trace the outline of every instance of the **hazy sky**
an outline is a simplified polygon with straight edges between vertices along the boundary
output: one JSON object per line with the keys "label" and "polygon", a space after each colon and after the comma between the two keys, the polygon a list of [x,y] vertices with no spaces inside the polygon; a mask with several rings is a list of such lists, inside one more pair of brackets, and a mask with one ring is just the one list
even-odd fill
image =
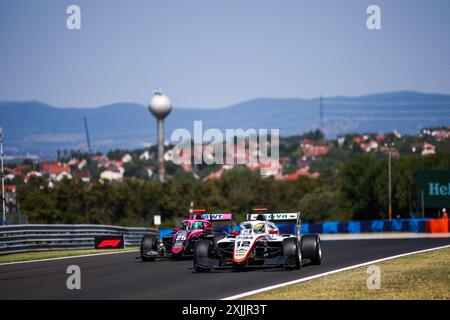
{"label": "hazy sky", "polygon": [[[57,0],[0,0],[0,100],[26,100],[37,99],[56,106],[98,106],[116,102],[135,102],[146,104],[155,88],[164,88],[176,107],[220,107],[256,97],[317,97],[322,90],[325,96],[342,95],[360,95],[384,91],[413,90],[428,92],[450,93],[450,0],[417,1],[405,0],[377,1],[355,0],[306,1],[292,0],[165,0],[155,1],[73,0],[69,1]],[[71,3],[81,7],[81,30],[68,30],[66,26],[66,9]],[[366,26],[367,8],[371,3],[381,6],[381,30],[369,30]]]}

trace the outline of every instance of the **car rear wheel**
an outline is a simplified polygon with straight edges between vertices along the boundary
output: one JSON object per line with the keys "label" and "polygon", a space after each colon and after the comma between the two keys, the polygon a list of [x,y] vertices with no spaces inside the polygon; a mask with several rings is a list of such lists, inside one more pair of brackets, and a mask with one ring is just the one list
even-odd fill
{"label": "car rear wheel", "polygon": [[197,241],[194,254],[194,270],[197,272],[206,272],[210,271],[210,268],[206,268],[199,265],[198,263],[201,259],[208,258],[211,242],[212,241],[202,239]]}
{"label": "car rear wheel", "polygon": [[297,238],[291,237],[293,238],[287,238],[283,240],[283,254],[285,258],[285,265],[287,269],[301,269],[302,251],[301,253],[299,242]]}
{"label": "car rear wheel", "polygon": [[146,256],[146,253],[150,251],[157,251],[157,237],[154,235],[145,235],[142,240],[140,249],[141,257],[142,261],[147,262],[156,260],[154,259],[156,258]]}
{"label": "car rear wheel", "polygon": [[322,253],[321,243],[319,235],[315,234],[306,234],[308,235],[303,235],[301,239],[301,249],[303,256],[305,259],[309,259],[314,265],[321,265]]}

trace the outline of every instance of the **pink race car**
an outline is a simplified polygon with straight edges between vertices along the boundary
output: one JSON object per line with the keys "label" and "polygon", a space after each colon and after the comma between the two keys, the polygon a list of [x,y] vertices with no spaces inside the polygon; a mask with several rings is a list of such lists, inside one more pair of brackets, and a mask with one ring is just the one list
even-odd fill
{"label": "pink race car", "polygon": [[153,261],[157,258],[165,257],[170,258],[193,257],[196,243],[200,239],[207,239],[211,240],[215,243],[229,234],[226,232],[227,226],[219,226],[213,229],[213,223],[230,221],[232,231],[234,227],[234,219],[232,213],[213,213],[207,214],[204,209],[195,209],[188,219],[182,220],[180,228],[174,228],[171,234],[164,236],[161,241],[157,235],[147,235],[143,237],[140,250],[140,256],[143,261]]}

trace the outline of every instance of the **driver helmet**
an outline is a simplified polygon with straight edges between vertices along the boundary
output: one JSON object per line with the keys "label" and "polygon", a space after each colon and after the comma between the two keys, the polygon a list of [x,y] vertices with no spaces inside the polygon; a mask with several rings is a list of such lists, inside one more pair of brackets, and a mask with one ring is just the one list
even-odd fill
{"label": "driver helmet", "polygon": [[203,227],[203,223],[198,221],[196,223],[195,221],[192,225],[192,229],[202,229]]}
{"label": "driver helmet", "polygon": [[256,234],[259,234],[264,233],[266,228],[265,229],[265,224],[261,223],[257,224],[256,224],[253,229]]}
{"label": "driver helmet", "polygon": [[263,213],[262,215],[261,213],[257,215],[256,220],[259,221],[265,221],[265,217]]}

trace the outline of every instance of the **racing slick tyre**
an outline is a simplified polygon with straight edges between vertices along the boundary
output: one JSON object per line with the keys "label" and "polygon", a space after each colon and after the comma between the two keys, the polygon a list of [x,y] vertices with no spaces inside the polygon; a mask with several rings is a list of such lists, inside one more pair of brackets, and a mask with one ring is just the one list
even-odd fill
{"label": "racing slick tyre", "polygon": [[291,237],[293,238],[287,238],[283,240],[282,246],[283,250],[283,254],[285,258],[285,265],[287,269],[301,269],[302,251],[301,253],[299,242],[297,238]]}
{"label": "racing slick tyre", "polygon": [[155,259],[155,258],[148,257],[144,254],[149,251],[157,251],[157,236],[153,235],[145,235],[142,240],[141,243],[140,251],[141,255],[141,260],[145,262],[152,261],[156,260]]}
{"label": "racing slick tyre", "polygon": [[198,263],[199,259],[206,258],[208,257],[211,243],[211,241],[202,239],[197,241],[194,254],[194,270],[197,272],[206,272],[210,271],[210,268],[207,268],[199,266]]}
{"label": "racing slick tyre", "polygon": [[322,254],[321,243],[319,235],[315,234],[306,234],[308,235],[303,235],[301,238],[301,249],[303,256],[303,258],[311,260],[312,264],[316,265],[320,265],[321,263]]}

